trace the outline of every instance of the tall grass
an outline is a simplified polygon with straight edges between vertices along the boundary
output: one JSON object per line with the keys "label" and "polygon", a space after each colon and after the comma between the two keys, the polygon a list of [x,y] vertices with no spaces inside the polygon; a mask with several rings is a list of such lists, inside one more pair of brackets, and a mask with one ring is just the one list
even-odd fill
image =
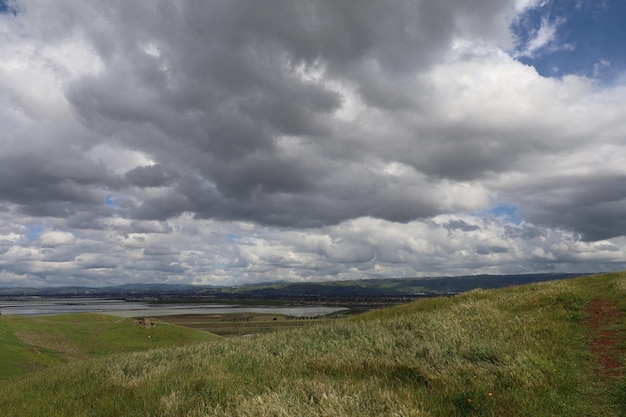
{"label": "tall grass", "polygon": [[[584,323],[587,303],[596,297],[611,297],[626,311],[624,273],[493,291],[475,291],[456,297],[425,300],[319,326],[261,335],[254,338],[225,339],[187,346],[108,356],[50,369],[0,385],[0,415],[12,416],[424,416],[624,416],[624,376],[609,380],[599,377],[598,364],[587,348],[588,337]],[[617,329],[624,335],[626,328],[622,319]]]}

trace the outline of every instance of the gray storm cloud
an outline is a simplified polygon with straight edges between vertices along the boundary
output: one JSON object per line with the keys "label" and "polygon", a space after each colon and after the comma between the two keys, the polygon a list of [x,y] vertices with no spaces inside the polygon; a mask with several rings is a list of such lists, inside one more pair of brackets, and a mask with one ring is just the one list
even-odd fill
{"label": "gray storm cloud", "polygon": [[[166,219],[187,211],[208,218],[253,220],[265,224],[301,227],[331,224],[359,216],[372,216],[404,221],[464,207],[461,201],[448,205],[438,203],[437,191],[448,186],[435,177],[424,177],[418,165],[401,176],[389,176],[384,166],[396,163],[408,141],[428,152],[425,142],[434,140],[398,119],[395,111],[417,117],[421,115],[420,84],[410,80],[440,58],[454,37],[469,33],[479,36],[496,34],[501,28],[487,20],[485,25],[468,25],[477,10],[464,10],[463,6],[424,2],[370,3],[356,7],[348,2],[286,2],[268,7],[257,2],[195,2],[152,6],[131,6],[98,10],[117,36],[104,40],[98,25],[73,29],[84,31],[106,69],[68,82],[67,97],[85,124],[139,151],[182,175],[167,192],[144,200],[130,213],[137,218]],[[370,116],[398,123],[372,135],[366,128]],[[337,115],[349,107],[348,95],[366,108],[346,120]],[[149,180],[138,171],[157,168],[136,168],[124,176],[130,183]],[[477,6],[503,8],[499,2],[482,2]],[[383,149],[397,148],[388,156]]]}

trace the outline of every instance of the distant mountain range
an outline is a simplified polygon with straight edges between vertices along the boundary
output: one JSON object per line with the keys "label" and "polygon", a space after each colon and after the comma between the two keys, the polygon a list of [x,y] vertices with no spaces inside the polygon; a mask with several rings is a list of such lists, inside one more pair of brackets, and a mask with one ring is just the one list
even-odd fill
{"label": "distant mountain range", "polygon": [[48,288],[0,288],[0,297],[94,297],[179,299],[260,299],[267,300],[302,299],[307,300],[322,299],[379,298],[413,298],[460,293],[480,288],[489,289],[576,277],[582,274],[562,273],[506,275],[487,275],[415,278],[396,278],[300,283],[270,283],[223,287],[188,285],[158,284],[129,284],[105,287],[85,287],[75,286]]}

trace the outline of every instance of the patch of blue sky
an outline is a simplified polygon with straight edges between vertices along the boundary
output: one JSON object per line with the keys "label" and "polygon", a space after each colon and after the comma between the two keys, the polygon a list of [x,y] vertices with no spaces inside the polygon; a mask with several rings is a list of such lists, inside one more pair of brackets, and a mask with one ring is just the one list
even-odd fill
{"label": "patch of blue sky", "polygon": [[12,1],[6,0],[0,0],[0,14],[7,14],[11,13],[15,16],[17,14],[17,10],[15,6]]}
{"label": "patch of blue sky", "polygon": [[111,194],[106,196],[105,201],[106,206],[108,206],[114,208],[118,210],[122,208],[114,201],[115,196]]}
{"label": "patch of blue sky", "polygon": [[234,241],[242,239],[241,238],[241,236],[236,234],[231,233],[227,235],[227,238]]}
{"label": "patch of blue sky", "polygon": [[37,239],[40,236],[44,229],[43,226],[39,225],[28,225],[30,226],[26,226],[26,227],[28,231],[26,235],[27,240],[30,241]]}
{"label": "patch of blue sky", "polygon": [[511,223],[517,225],[521,224],[522,220],[517,217],[517,207],[510,205],[502,205],[483,211],[472,214],[478,217],[496,218],[503,222],[507,223]]}
{"label": "patch of blue sky", "polygon": [[[626,2],[622,0],[551,0],[536,8],[528,9],[511,27],[518,40],[518,59],[523,63],[534,66],[541,75],[559,78],[569,74],[579,75],[594,78],[604,83],[609,83],[622,76],[626,69],[626,55],[623,41],[626,37],[626,26],[623,22],[626,17]],[[544,42],[539,42],[542,33]]]}

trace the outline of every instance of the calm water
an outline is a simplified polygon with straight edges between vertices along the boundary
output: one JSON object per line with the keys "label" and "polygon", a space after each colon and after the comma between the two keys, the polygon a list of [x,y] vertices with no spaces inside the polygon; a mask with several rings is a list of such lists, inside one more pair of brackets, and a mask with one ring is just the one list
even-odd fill
{"label": "calm water", "polygon": [[0,300],[0,312],[4,314],[25,315],[47,315],[86,312],[99,312],[124,317],[156,316],[190,314],[222,314],[246,312],[255,313],[282,314],[297,317],[309,317],[320,316],[347,309],[340,307],[312,306],[262,306],[250,307],[239,305],[211,304],[181,304],[151,305],[146,303],[117,300],[90,298],[57,299],[45,298],[26,298],[22,299]]}

